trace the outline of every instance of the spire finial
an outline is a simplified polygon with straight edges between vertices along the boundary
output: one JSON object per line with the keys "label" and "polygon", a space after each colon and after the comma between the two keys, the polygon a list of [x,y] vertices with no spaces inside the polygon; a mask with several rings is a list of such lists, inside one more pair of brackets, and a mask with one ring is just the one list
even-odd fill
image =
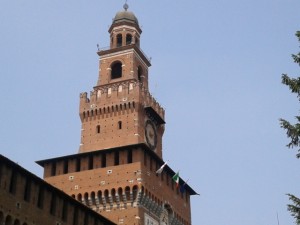
{"label": "spire finial", "polygon": [[129,7],[127,3],[127,0],[126,0],[124,5],[123,6],[123,7],[126,12]]}

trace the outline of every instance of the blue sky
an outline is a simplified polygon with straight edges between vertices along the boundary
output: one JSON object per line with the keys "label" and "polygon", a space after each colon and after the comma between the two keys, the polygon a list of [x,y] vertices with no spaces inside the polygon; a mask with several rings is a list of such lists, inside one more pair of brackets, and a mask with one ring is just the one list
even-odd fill
{"label": "blue sky", "polygon": [[[286,193],[292,193],[299,196],[300,161],[295,158],[296,152],[285,147],[288,141],[284,132],[280,127],[278,119],[282,117],[292,121],[299,112],[299,102],[281,82],[281,73],[287,73],[291,76],[299,76],[299,67],[291,60],[291,54],[299,52],[299,44],[294,34],[300,27],[300,0],[270,0],[162,1],[129,1],[129,10],[135,13],[142,27],[141,48],[152,60],[150,71],[150,91],[166,110],[166,128],[163,145],[164,157],[175,171],[180,170],[181,177],[189,180],[189,184],[202,195],[192,197],[192,220],[194,225],[254,225],[278,224],[277,213],[280,224],[293,224],[293,219],[286,210],[287,198]],[[57,0],[45,1],[25,0],[1,0],[0,5],[0,69],[1,83],[0,152],[37,175],[42,176],[42,169],[33,161],[76,153],[79,147],[80,136],[79,103],[79,93],[91,90],[96,83],[98,67],[97,43],[102,47],[109,46],[109,36],[107,31],[116,12],[122,9],[124,1],[94,0],[83,1]]]}

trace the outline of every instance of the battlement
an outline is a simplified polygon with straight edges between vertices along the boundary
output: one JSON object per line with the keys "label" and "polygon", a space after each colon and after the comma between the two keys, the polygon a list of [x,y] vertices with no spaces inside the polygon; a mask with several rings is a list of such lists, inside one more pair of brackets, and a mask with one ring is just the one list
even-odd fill
{"label": "battlement", "polygon": [[[99,86],[94,87],[94,90],[90,92],[89,97],[87,92],[80,93],[80,116],[83,117],[83,112],[93,111],[97,110],[103,113],[112,112],[116,110],[121,110],[130,108],[135,107],[136,103],[141,103],[144,108],[149,107],[153,108],[160,117],[164,120],[165,111],[145,87],[141,83],[137,81],[133,79],[126,81]],[[138,89],[138,92],[133,90]]]}
{"label": "battlement", "polygon": [[150,107],[154,109],[159,116],[164,120],[165,114],[165,110],[163,108],[150,93],[147,89],[143,89],[142,94],[143,92],[143,100],[144,108]]}

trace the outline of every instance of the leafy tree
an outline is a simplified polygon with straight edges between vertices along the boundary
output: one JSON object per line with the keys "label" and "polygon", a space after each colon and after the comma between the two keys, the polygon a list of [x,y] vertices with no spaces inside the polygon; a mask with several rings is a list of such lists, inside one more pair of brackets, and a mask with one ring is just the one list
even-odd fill
{"label": "leafy tree", "polygon": [[[290,141],[287,145],[288,148],[297,148],[297,152],[296,157],[300,159],[300,116],[295,116],[296,120],[296,124],[292,124],[284,119],[280,119],[280,123],[282,128],[286,130],[287,137],[291,140]],[[290,202],[291,200],[291,204],[288,204],[288,210],[295,219],[295,224],[300,225],[300,199],[295,196],[291,194],[287,194],[289,197]],[[298,100],[300,101],[300,77],[295,78],[291,78],[286,74],[282,74],[282,83],[288,86],[292,93],[296,93],[297,95]],[[297,55],[293,54],[292,53],[292,57],[295,63],[297,63],[300,67],[300,51]],[[296,31],[296,35],[298,38],[299,43],[300,41],[300,31]]]}

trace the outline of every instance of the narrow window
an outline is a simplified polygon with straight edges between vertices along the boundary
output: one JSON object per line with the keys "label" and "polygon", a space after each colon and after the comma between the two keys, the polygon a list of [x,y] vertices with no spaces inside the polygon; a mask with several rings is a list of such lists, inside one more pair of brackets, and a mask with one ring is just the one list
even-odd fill
{"label": "narrow window", "polygon": [[65,160],[64,163],[63,173],[66,174],[68,173],[68,160]]}
{"label": "narrow window", "polygon": [[30,201],[31,191],[31,182],[27,177],[25,184],[24,196],[24,200],[28,202]]}
{"label": "narrow window", "polygon": [[128,164],[132,163],[132,150],[130,150],[132,149],[128,150],[127,155],[127,162]]}
{"label": "narrow window", "polygon": [[119,121],[118,124],[118,129],[122,129],[122,121]]}
{"label": "narrow window", "polygon": [[79,208],[75,207],[73,215],[73,225],[78,225],[78,209]]}
{"label": "narrow window", "polygon": [[56,174],[56,162],[53,162],[51,166],[51,176],[55,176]]}
{"label": "narrow window", "polygon": [[122,63],[118,61],[114,63],[113,64],[111,67],[111,79],[121,78],[122,76]]}
{"label": "narrow window", "polygon": [[114,157],[114,163],[115,165],[119,165],[119,152],[117,152],[119,151],[115,152]]}
{"label": "narrow window", "polygon": [[100,129],[100,125],[97,125],[96,128],[96,133],[99,134],[101,130]]}
{"label": "narrow window", "polygon": [[89,170],[93,169],[93,156],[89,156],[88,161],[88,168]]}
{"label": "narrow window", "polygon": [[101,166],[102,168],[106,167],[106,155],[104,152],[101,156]]}
{"label": "narrow window", "polygon": [[50,213],[51,215],[55,215],[56,209],[56,198],[54,193],[52,193],[50,204]]}
{"label": "narrow window", "polygon": [[80,158],[77,158],[76,161],[76,172],[79,172],[81,167],[81,165]]}
{"label": "narrow window", "polygon": [[121,47],[122,45],[122,34],[118,34],[117,37],[117,47]]}
{"label": "narrow window", "polygon": [[16,192],[17,176],[17,174],[15,170],[13,170],[11,176],[9,188],[9,191],[11,194],[15,194]]}
{"label": "narrow window", "polygon": [[38,196],[37,205],[38,208],[43,209],[44,197],[44,190],[41,185],[39,188]]}
{"label": "narrow window", "polygon": [[68,202],[65,200],[63,200],[63,204],[62,215],[62,220],[65,222],[67,222],[68,214]]}
{"label": "narrow window", "polygon": [[84,220],[84,225],[88,225],[89,223],[89,218],[88,213],[85,213]]}
{"label": "narrow window", "polygon": [[127,34],[126,37],[126,45],[130,45],[132,42],[132,35],[131,34]]}

